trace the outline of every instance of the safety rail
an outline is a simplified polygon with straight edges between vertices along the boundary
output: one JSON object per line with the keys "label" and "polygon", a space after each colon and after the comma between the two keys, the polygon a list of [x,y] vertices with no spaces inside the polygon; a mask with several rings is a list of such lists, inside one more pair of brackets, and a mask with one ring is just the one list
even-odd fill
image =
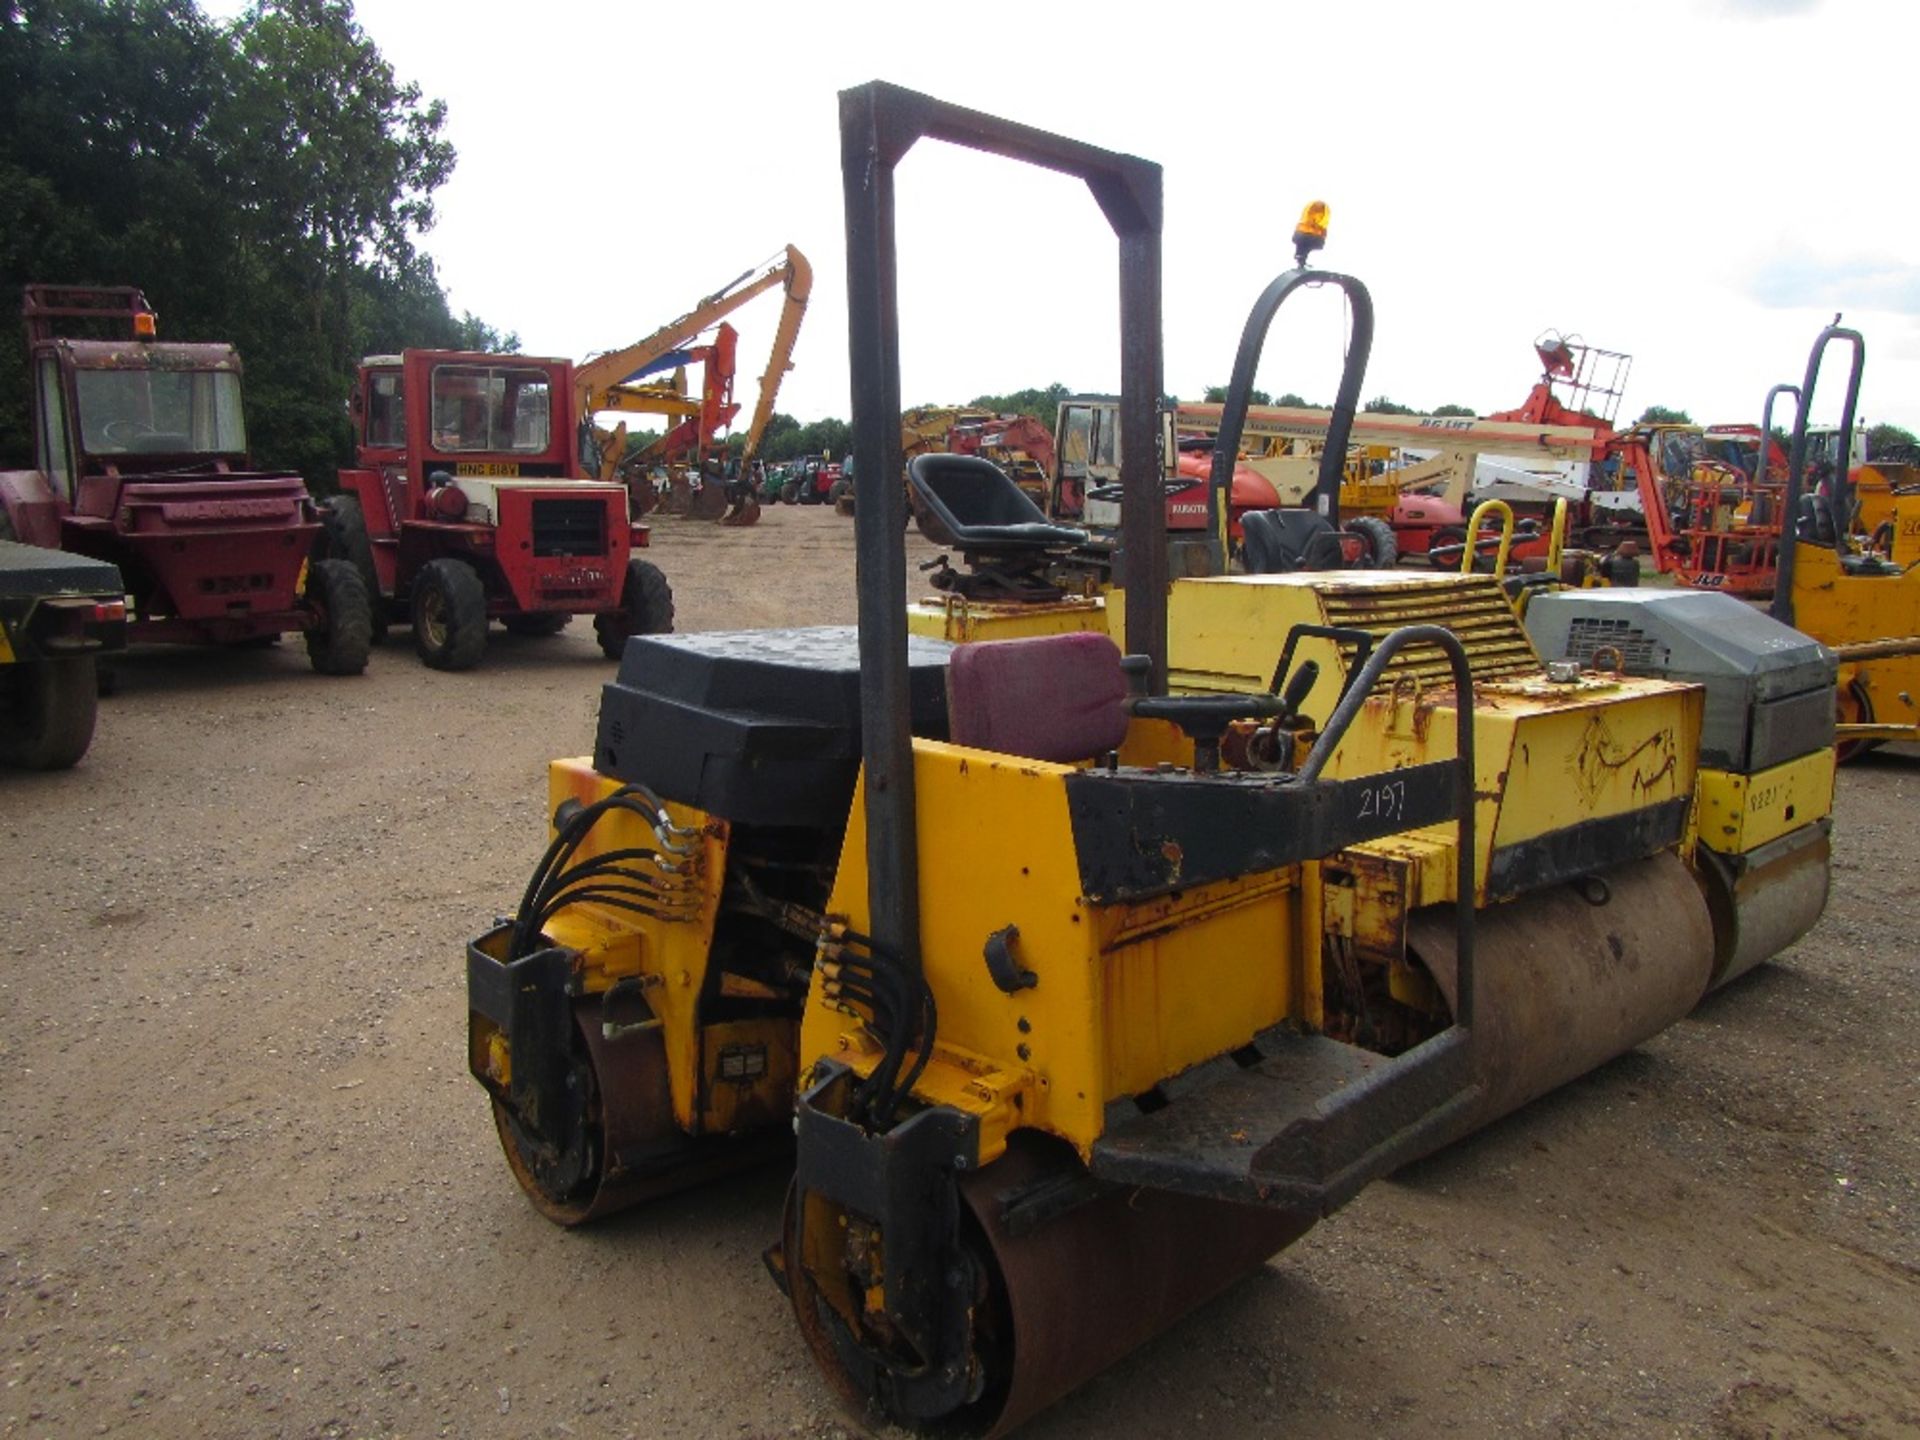
{"label": "safety rail", "polygon": [[1510,552],[1515,540],[1516,522],[1513,510],[1505,500],[1487,499],[1477,505],[1467,523],[1465,544],[1460,562],[1460,573],[1472,574],[1477,563],[1482,517],[1490,513],[1499,523],[1498,547],[1494,562],[1494,575],[1504,578]]}
{"label": "safety rail", "polygon": [[1372,631],[1351,627],[1310,624],[1302,622],[1290,627],[1268,689],[1269,694],[1280,695],[1284,680],[1292,669],[1291,662],[1300,638],[1319,638],[1354,646],[1354,652],[1340,692],[1341,699],[1350,690],[1361,668],[1366,664],[1379,637]]}
{"label": "safety rail", "polygon": [[[1827,345],[1841,339],[1851,347],[1851,359],[1837,448],[1837,458],[1829,502],[1834,522],[1833,548],[1839,557],[1848,554],[1847,524],[1851,509],[1847,467],[1865,358],[1864,338],[1857,331],[1840,326],[1837,322],[1824,328],[1812,348],[1799,392],[1786,487],[1782,501],[1782,542],[1770,614],[1787,625],[1794,624],[1794,580],[1797,546],[1800,535],[1800,501],[1805,489],[1808,452],[1807,423]],[[1761,436],[1762,455],[1769,436]]]}
{"label": "safety rail", "polygon": [[1454,772],[1456,842],[1459,857],[1455,888],[1456,974],[1455,1024],[1471,1029],[1474,998],[1473,954],[1475,929],[1476,859],[1476,779],[1474,745],[1472,673],[1465,648],[1454,634],[1439,625],[1402,626],[1382,638],[1345,691],[1298,772],[1298,779],[1306,784],[1316,782],[1396,653],[1412,645],[1426,645],[1440,649],[1447,657],[1455,681],[1457,753]]}

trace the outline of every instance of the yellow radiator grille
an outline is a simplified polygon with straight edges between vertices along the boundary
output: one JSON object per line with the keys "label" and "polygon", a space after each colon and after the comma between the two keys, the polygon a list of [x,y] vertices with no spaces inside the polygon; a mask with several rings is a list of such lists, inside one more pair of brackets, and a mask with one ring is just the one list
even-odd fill
{"label": "yellow radiator grille", "polygon": [[[1455,632],[1465,648],[1476,680],[1491,680],[1538,672],[1541,664],[1498,584],[1492,577],[1475,575],[1411,585],[1370,583],[1358,578],[1323,585],[1319,591],[1327,624],[1366,631],[1378,637],[1407,624],[1435,624]],[[1413,678],[1424,686],[1449,685],[1451,673],[1444,654],[1427,646],[1404,650],[1389,666],[1386,679]],[[1343,663],[1351,669],[1356,647],[1350,643],[1341,645]]]}

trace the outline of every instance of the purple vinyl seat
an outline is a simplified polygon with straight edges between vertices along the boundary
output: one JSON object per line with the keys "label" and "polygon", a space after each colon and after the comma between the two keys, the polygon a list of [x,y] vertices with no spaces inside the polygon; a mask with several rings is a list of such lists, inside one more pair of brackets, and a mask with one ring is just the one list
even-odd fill
{"label": "purple vinyl seat", "polygon": [[947,669],[950,736],[956,744],[1057,763],[1084,761],[1118,748],[1126,736],[1128,690],[1117,645],[1103,633],[1076,633],[964,645],[953,650]]}

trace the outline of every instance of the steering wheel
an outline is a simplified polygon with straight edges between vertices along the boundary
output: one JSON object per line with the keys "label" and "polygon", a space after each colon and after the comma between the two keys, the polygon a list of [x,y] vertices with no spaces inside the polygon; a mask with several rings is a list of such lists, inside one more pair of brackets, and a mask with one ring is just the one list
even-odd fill
{"label": "steering wheel", "polygon": [[1202,738],[1211,733],[1216,739],[1234,720],[1250,718],[1267,719],[1279,714],[1286,708],[1280,697],[1263,693],[1255,694],[1157,696],[1136,699],[1131,702],[1132,713],[1143,718],[1163,720],[1174,724],[1192,738]]}
{"label": "steering wheel", "polygon": [[117,445],[126,446],[141,437],[159,433],[156,427],[147,422],[130,419],[117,419],[105,423],[101,428],[101,436]]}
{"label": "steering wheel", "polygon": [[1271,719],[1288,711],[1284,699],[1268,694],[1230,694],[1139,697],[1130,702],[1131,713],[1137,717],[1167,721],[1177,726],[1195,744],[1194,774],[1212,774],[1220,769],[1220,742],[1232,722],[1248,718]]}

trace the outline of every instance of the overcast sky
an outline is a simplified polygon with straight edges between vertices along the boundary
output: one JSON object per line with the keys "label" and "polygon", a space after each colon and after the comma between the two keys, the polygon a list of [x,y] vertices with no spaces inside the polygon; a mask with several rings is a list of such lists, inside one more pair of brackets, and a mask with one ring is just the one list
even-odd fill
{"label": "overcast sky", "polygon": [[[402,76],[446,101],[459,163],[425,239],[455,304],[521,336],[526,351],[579,357],[635,340],[791,241],[815,263],[815,295],[778,408],[804,419],[848,414],[843,228],[835,91],[877,77],[1164,165],[1166,386],[1184,399],[1226,379],[1248,304],[1289,261],[1292,223],[1309,198],[1330,203],[1333,235],[1318,264],[1356,274],[1372,289],[1379,325],[1365,392],[1424,407],[1459,402],[1481,412],[1518,405],[1537,372],[1530,341],[1549,327],[1634,356],[1624,413],[1663,403],[1707,422],[1755,420],[1768,385],[1800,379],[1812,340],[1837,309],[1868,341],[1862,413],[1920,431],[1920,192],[1913,166],[1920,6],[1912,0],[1493,0],[1179,5],[865,4],[645,6],[618,3],[358,0],[357,17]],[[1078,183],[923,141],[899,172],[905,401],[950,402],[1056,380],[1085,391],[1118,385],[1115,248],[1092,200]],[[1258,384],[1327,401],[1337,378],[1345,320],[1330,293],[1290,303],[1265,353]],[[742,401],[749,406],[778,305],[769,297],[740,312]],[[1813,416],[1837,420],[1846,352],[1835,349]]]}

